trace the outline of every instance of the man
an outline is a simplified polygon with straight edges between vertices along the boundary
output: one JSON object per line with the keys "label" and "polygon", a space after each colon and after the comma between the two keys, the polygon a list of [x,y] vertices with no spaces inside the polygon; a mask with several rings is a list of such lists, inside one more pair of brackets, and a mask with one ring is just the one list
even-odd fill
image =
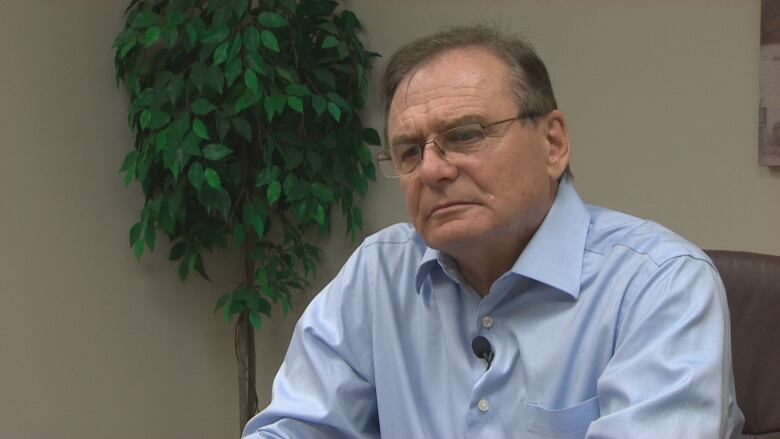
{"label": "man", "polygon": [[565,118],[557,108],[545,66],[528,44],[481,27],[461,27],[426,37],[401,48],[389,61],[384,78],[388,148],[377,156],[384,174],[399,178],[412,223],[392,226],[366,239],[331,283],[312,302],[297,325],[287,356],[275,380],[271,405],[246,425],[246,438],[372,437],[401,438],[528,437],[583,438],[706,438],[737,437],[743,420],[735,401],[730,354],[728,315],[723,286],[712,264],[702,251],[657,224],[582,203],[572,184],[568,168],[570,149]]}

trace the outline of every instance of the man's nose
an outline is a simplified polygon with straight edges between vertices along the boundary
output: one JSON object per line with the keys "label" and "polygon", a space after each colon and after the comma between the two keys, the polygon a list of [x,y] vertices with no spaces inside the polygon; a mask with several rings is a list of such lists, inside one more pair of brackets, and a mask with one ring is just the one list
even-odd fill
{"label": "man's nose", "polygon": [[419,170],[422,181],[428,185],[434,185],[455,179],[459,173],[457,167],[452,164],[444,154],[442,150],[435,143],[431,142],[425,146],[422,152],[422,156]]}

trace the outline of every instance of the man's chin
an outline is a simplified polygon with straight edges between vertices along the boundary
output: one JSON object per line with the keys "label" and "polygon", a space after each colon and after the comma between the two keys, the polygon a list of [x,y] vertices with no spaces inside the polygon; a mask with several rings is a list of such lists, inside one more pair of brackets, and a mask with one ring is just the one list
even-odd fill
{"label": "man's chin", "polygon": [[457,226],[454,224],[447,224],[426,230],[417,229],[423,239],[429,247],[442,251],[446,253],[451,253],[459,248],[470,245],[479,239],[484,234],[477,232],[473,227],[468,227],[468,224],[461,224]]}

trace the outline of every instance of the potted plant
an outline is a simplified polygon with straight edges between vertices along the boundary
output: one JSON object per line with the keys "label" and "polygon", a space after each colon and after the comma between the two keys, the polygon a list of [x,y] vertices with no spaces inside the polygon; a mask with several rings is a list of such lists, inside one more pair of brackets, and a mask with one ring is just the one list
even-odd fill
{"label": "potted plant", "polygon": [[209,279],[203,260],[204,251],[240,249],[243,275],[234,288],[221,296],[215,305],[234,326],[239,363],[240,417],[241,426],[257,411],[254,377],[254,353],[253,328],[258,331],[276,303],[286,314],[294,292],[306,289],[308,277],[314,273],[321,250],[307,239],[309,230],[329,231],[331,209],[338,209],[346,220],[346,230],[354,239],[362,221],[355,195],[366,196],[368,181],[375,179],[375,170],[367,144],[380,145],[377,131],[363,126],[358,111],[366,102],[371,58],[378,55],[365,50],[357,36],[362,26],[353,11],[337,10],[337,2],[327,0],[132,0],[126,11],[125,27],[114,40],[116,79],[125,85],[130,101],[128,118],[136,142],[121,164],[125,185],[139,180],[146,199],[138,221],[130,230],[130,244],[137,258],[154,248],[159,231],[170,239],[170,260],[176,261],[182,281],[192,272]]}

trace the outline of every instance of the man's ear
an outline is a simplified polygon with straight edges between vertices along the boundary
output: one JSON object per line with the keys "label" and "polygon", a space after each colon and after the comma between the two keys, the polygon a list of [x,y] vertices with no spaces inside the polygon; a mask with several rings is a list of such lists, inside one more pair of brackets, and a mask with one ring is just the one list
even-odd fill
{"label": "man's ear", "polygon": [[551,112],[543,118],[545,139],[547,143],[547,167],[548,173],[551,179],[557,180],[563,173],[569,163],[570,157],[570,146],[567,125],[563,113],[557,109]]}

